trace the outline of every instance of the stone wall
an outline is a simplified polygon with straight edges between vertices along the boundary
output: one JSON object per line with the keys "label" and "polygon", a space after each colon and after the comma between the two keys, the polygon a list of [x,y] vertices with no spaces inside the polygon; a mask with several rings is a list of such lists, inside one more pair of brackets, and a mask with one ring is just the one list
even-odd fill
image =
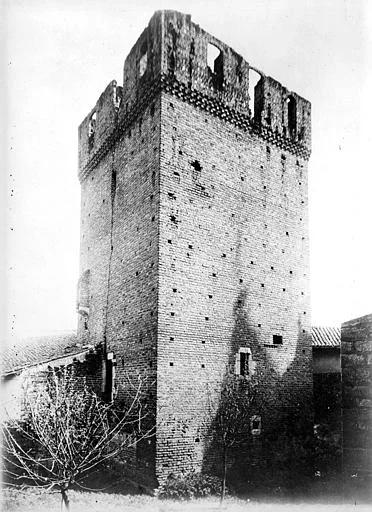
{"label": "stone wall", "polygon": [[343,323],[341,327],[341,356],[342,378],[342,412],[343,434],[343,470],[346,475],[357,474],[361,476],[365,474],[372,475],[372,438],[371,434],[372,406],[371,368],[372,360],[372,315],[368,315]]}

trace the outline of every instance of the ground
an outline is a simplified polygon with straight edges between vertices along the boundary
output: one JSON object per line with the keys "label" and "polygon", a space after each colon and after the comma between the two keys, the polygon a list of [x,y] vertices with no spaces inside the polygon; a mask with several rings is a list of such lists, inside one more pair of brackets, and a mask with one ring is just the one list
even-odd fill
{"label": "ground", "polygon": [[[317,512],[347,512],[351,510],[364,511],[370,510],[370,502],[359,503],[353,495],[343,499],[328,498],[311,500],[299,500],[292,504],[287,501],[252,500],[227,497],[221,506],[218,498],[207,498],[188,501],[159,500],[154,497],[139,495],[125,495],[117,493],[89,492],[70,491],[70,498],[71,512],[134,512],[138,511],[145,512],[202,512],[206,511],[237,512],[284,512],[288,510],[296,512],[311,512],[316,505]],[[60,511],[60,496],[56,493],[47,493],[35,488],[4,488],[2,495],[2,511],[7,512],[49,512]]]}

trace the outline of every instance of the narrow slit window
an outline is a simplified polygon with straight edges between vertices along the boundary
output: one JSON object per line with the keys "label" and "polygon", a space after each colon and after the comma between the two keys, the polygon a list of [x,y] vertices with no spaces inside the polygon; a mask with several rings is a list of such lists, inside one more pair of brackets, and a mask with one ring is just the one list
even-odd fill
{"label": "narrow slit window", "polygon": [[116,366],[117,362],[116,361],[116,357],[113,352],[109,352],[106,359],[105,363],[106,369],[104,385],[104,392],[106,400],[111,402],[114,398],[115,388]]}
{"label": "narrow slit window", "polygon": [[254,370],[255,365],[251,357],[251,349],[248,347],[240,347],[238,351],[235,356],[235,375],[242,377],[248,377]]}
{"label": "narrow slit window", "polygon": [[297,114],[296,101],[294,97],[293,96],[289,96],[287,100],[288,116],[288,127],[290,135],[293,139],[296,135],[297,127]]}
{"label": "narrow slit window", "polygon": [[244,352],[241,352],[240,355],[240,375],[243,376],[247,376],[249,372],[249,354]]}
{"label": "narrow slit window", "polygon": [[112,171],[111,180],[111,202],[113,203],[115,197],[117,185],[117,175],[116,170],[114,170]]}

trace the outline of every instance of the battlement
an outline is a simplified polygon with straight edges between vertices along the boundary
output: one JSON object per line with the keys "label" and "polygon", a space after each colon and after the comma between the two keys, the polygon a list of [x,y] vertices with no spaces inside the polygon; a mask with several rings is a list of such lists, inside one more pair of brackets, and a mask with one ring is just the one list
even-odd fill
{"label": "battlement", "polygon": [[100,96],[96,104],[79,126],[78,132],[79,136],[79,168],[82,169],[92,157],[93,155],[97,155],[107,140],[113,137],[117,128],[118,112],[121,101],[122,93],[122,87],[118,86],[116,81],[112,81]]}
{"label": "battlement", "polygon": [[112,81],[99,99],[95,107],[84,120],[79,129],[79,175],[82,180],[92,166],[141,113],[158,92],[162,90],[215,115],[244,129],[254,131],[275,144],[307,159],[311,150],[311,103],[251,65],[231,48],[208,33],[191,21],[191,16],[177,11],[156,11],[124,62],[123,88]]}

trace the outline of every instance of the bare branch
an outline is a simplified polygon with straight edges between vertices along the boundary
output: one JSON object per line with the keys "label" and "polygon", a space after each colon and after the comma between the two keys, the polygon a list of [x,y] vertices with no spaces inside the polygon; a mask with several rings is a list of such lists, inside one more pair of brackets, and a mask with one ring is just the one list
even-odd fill
{"label": "bare branch", "polygon": [[[63,500],[67,499],[67,491],[72,483],[76,483],[99,465],[117,455],[124,449],[132,447],[155,433],[155,426],[151,420],[149,412],[143,408],[142,399],[144,391],[144,380],[138,376],[135,383],[129,376],[125,393],[127,401],[126,406],[118,408],[117,404],[103,402],[86,384],[85,379],[78,378],[71,369],[65,368],[59,371],[51,370],[47,384],[43,386],[36,386],[28,391],[26,403],[27,416],[24,422],[8,421],[4,426],[3,452],[8,474],[16,481],[27,479],[52,489],[56,487],[61,491]],[[143,429],[144,421],[150,425],[147,429]],[[123,433],[127,434],[118,442],[119,436]]]}

